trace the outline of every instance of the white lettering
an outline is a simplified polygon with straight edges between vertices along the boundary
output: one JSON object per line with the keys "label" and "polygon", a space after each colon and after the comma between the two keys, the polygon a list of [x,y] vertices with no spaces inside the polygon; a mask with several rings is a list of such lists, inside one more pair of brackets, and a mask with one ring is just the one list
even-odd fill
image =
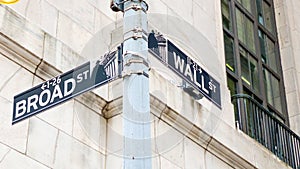
{"label": "white lettering", "polygon": [[194,69],[194,82],[197,86],[201,88],[201,85],[198,83],[197,78],[197,73],[198,73],[196,69]]}
{"label": "white lettering", "polygon": [[201,75],[201,79],[202,77],[201,82],[202,80],[202,84],[203,88],[202,86],[203,91],[205,91],[208,95],[209,93],[209,91],[205,88],[204,81],[204,77],[205,76]]}
{"label": "white lettering", "polygon": [[188,65],[186,65],[185,73],[184,74],[185,76],[189,76],[192,82],[193,80],[193,78],[190,66]]}
{"label": "white lettering", "polygon": [[[23,115],[24,115],[24,114],[26,111],[26,100],[22,100],[16,103],[16,111],[15,118],[17,118]],[[21,109],[21,113],[20,111]]]}
{"label": "white lettering", "polygon": [[209,86],[210,90],[214,92],[215,94],[216,90],[216,86],[211,82],[209,82]]}
{"label": "white lettering", "polygon": [[184,64],[184,60],[180,59],[176,54],[177,53],[173,52],[174,60],[176,69],[180,69],[180,72],[183,73]]}
{"label": "white lettering", "polygon": [[77,83],[80,83],[83,79],[82,74],[81,73],[77,75]]}
{"label": "white lettering", "polygon": [[34,109],[34,110],[38,109],[37,103],[38,101],[38,95],[32,95],[34,96],[30,96],[28,99],[27,109],[27,113],[29,113],[31,111],[31,107],[35,108]]}
{"label": "white lettering", "polygon": [[53,92],[50,102],[51,104],[55,99],[55,98],[59,97],[60,99],[64,97],[63,96],[60,88],[59,85],[56,85]]}
{"label": "white lettering", "polygon": [[[51,93],[49,89],[45,89],[47,90],[42,91],[39,98],[39,105],[43,107],[44,106],[46,106],[49,102],[51,97]],[[47,100],[43,101],[43,97],[46,93],[46,99]]]}
{"label": "white lettering", "polygon": [[85,80],[88,79],[88,74],[89,70],[85,70],[87,71],[83,72],[84,78]]}
{"label": "white lettering", "polygon": [[[67,80],[64,82],[64,97],[68,96],[68,95],[72,94],[75,89],[76,83],[74,79],[72,78]],[[69,91],[68,89],[68,84],[71,83],[71,87]]]}

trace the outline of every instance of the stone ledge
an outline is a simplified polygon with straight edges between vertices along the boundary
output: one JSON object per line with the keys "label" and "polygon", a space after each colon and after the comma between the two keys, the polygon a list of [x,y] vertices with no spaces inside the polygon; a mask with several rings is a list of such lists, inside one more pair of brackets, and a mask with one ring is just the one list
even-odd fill
{"label": "stone ledge", "polygon": [[[62,71],[58,69],[53,65],[47,61],[44,60],[42,56],[36,54],[28,49],[21,44],[19,44],[23,41],[15,37],[20,37],[22,32],[15,32],[15,36],[10,37],[6,36],[3,32],[0,32],[0,53],[7,58],[19,65],[33,74],[37,77],[43,80],[47,80],[62,73]],[[106,100],[100,97],[96,94],[92,92],[88,92],[84,94],[75,98],[76,100],[89,107],[93,110],[99,114],[101,114],[103,107],[107,104]],[[0,6],[0,12],[4,11],[5,15],[18,15],[8,9]],[[29,22],[19,16],[17,16],[20,25],[26,25],[30,24]],[[32,31],[36,30],[41,31],[37,28],[32,25]],[[43,32],[41,33],[45,36],[51,36],[44,32]],[[93,98],[93,102],[90,101],[90,98]],[[29,32],[34,34],[37,32]],[[43,37],[43,41],[47,40]],[[77,52],[72,51],[73,54]],[[57,41],[57,39],[53,38]],[[65,44],[61,44],[65,46]],[[44,55],[43,53],[40,55]],[[1,24],[1,19],[0,22]]]}

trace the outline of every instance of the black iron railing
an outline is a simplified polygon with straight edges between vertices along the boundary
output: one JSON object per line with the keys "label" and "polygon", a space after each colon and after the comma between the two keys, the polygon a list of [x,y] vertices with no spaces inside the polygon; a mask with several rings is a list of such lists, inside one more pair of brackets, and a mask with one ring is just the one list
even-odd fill
{"label": "black iron railing", "polygon": [[232,95],[232,102],[235,106],[236,114],[236,119],[238,127],[245,133],[260,143],[272,152],[283,161],[290,165],[293,169],[300,169],[300,137],[291,130],[283,123],[279,120],[269,111],[265,108],[258,102],[248,95],[242,94]]}

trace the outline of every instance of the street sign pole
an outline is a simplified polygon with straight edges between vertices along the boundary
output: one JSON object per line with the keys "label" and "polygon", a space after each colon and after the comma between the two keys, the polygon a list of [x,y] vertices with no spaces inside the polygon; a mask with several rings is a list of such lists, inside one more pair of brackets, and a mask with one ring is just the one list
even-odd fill
{"label": "street sign pole", "polygon": [[124,169],[152,169],[151,156],[151,134],[150,111],[149,79],[148,74],[149,69],[148,60],[148,50],[147,15],[148,5],[142,0],[129,0],[125,1],[115,0],[111,2],[113,11],[124,11],[123,28],[123,36],[124,40],[123,45],[123,64],[124,68],[122,73],[123,77],[123,140],[123,153],[124,157],[123,166]]}

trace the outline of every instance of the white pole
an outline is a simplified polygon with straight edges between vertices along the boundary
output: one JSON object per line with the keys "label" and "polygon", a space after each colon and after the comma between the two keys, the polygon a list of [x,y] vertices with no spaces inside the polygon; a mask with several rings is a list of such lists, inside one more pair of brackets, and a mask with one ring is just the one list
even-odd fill
{"label": "white pole", "polygon": [[151,134],[150,111],[149,81],[148,74],[149,69],[148,60],[148,33],[147,15],[148,5],[142,0],[126,0],[122,1],[118,0],[119,1],[113,1],[116,8],[112,9],[116,11],[120,10],[124,12],[123,29],[124,42],[123,43],[123,64],[124,68],[122,73],[123,77],[123,132],[124,138],[123,151],[124,159],[123,163],[124,169],[152,169],[151,154]]}

